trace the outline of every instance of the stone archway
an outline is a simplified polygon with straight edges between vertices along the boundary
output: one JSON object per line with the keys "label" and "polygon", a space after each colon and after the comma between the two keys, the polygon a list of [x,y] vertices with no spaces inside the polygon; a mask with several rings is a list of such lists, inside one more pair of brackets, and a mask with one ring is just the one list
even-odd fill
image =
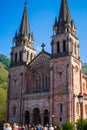
{"label": "stone archway", "polygon": [[47,109],[45,111],[44,109],[43,116],[44,125],[49,124],[49,113]]}
{"label": "stone archway", "polygon": [[25,124],[29,124],[30,122],[30,115],[28,110],[27,109],[24,113],[24,122]]}
{"label": "stone archway", "polygon": [[40,110],[38,108],[34,108],[33,111],[33,123],[36,125],[40,123],[41,123]]}

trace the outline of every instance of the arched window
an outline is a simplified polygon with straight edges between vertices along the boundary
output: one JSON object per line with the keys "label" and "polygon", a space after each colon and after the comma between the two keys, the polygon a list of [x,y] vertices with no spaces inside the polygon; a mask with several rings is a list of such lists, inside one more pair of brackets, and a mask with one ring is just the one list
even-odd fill
{"label": "arched window", "polygon": [[19,54],[20,59],[19,59],[21,63],[22,59],[22,54],[21,50]]}
{"label": "arched window", "polygon": [[27,61],[29,58],[29,52],[27,52]]}
{"label": "arched window", "polygon": [[39,92],[41,89],[41,77],[39,75]]}
{"label": "arched window", "polygon": [[60,42],[57,42],[57,53],[60,53]]}
{"label": "arched window", "polygon": [[42,74],[42,90],[44,90],[44,74]]}
{"label": "arched window", "polygon": [[32,62],[32,56],[33,56],[31,52],[30,62],[31,60]]}
{"label": "arched window", "polygon": [[85,94],[85,83],[83,83],[83,91]]}
{"label": "arched window", "polygon": [[15,54],[15,64],[17,61],[17,51]]}
{"label": "arched window", "polygon": [[66,42],[67,41],[63,40],[63,52],[67,51],[66,50]]}
{"label": "arched window", "polygon": [[46,91],[48,87],[47,85],[48,81],[47,83],[47,74],[45,77],[45,87]]}
{"label": "arched window", "polygon": [[63,114],[63,103],[60,103],[59,106],[59,114]]}
{"label": "arched window", "polygon": [[15,105],[13,108],[13,112],[12,112],[14,117],[15,117],[17,113],[17,109]]}
{"label": "arched window", "polygon": [[69,32],[69,28],[67,28],[67,32]]}
{"label": "arched window", "polygon": [[36,79],[36,91],[38,91],[38,79]]}
{"label": "arched window", "polygon": [[79,116],[79,103],[77,101],[76,106],[76,112]]}
{"label": "arched window", "polygon": [[76,56],[76,45],[75,43],[74,50]]}

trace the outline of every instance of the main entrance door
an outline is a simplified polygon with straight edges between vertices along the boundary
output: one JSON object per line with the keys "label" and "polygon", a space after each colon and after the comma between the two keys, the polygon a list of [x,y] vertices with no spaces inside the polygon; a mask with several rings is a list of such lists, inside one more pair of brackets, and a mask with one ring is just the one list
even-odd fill
{"label": "main entrance door", "polygon": [[44,125],[49,124],[49,114],[48,110],[45,110],[43,114],[44,120]]}
{"label": "main entrance door", "polygon": [[30,122],[30,118],[29,111],[27,109],[24,114],[25,116],[25,124],[29,124]]}
{"label": "main entrance door", "polygon": [[38,108],[34,108],[33,111],[33,123],[36,125],[40,123],[41,123],[40,110]]}

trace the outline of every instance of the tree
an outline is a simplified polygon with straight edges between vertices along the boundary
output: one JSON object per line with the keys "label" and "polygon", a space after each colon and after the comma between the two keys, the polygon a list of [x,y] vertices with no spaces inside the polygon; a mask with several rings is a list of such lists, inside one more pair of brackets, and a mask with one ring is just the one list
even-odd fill
{"label": "tree", "polygon": [[1,87],[0,89],[0,124],[4,122],[5,122],[6,118],[6,94],[7,96],[6,90],[2,89]]}
{"label": "tree", "polygon": [[[87,128],[87,119],[82,119],[82,124],[83,130],[86,130]],[[77,130],[81,130],[81,119],[78,119],[76,123],[76,126]]]}
{"label": "tree", "polygon": [[58,125],[57,128],[57,130],[62,130],[62,126],[60,125]]}
{"label": "tree", "polygon": [[66,122],[65,123],[63,127],[63,130],[74,130],[74,124],[68,121]]}

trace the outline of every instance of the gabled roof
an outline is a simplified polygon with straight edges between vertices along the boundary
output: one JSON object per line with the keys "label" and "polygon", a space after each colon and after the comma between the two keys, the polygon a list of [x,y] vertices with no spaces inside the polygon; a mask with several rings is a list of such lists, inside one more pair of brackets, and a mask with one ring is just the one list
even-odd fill
{"label": "gabled roof", "polygon": [[[51,57],[51,54],[49,54],[48,52],[45,51],[42,51],[29,63],[29,66],[31,66],[32,69],[34,66],[37,66],[40,65],[43,62],[43,64],[45,64],[45,60],[47,62],[50,60]],[[40,59],[42,60],[40,61]],[[40,58],[43,57],[43,58]],[[41,63],[40,62],[41,62]]]}

